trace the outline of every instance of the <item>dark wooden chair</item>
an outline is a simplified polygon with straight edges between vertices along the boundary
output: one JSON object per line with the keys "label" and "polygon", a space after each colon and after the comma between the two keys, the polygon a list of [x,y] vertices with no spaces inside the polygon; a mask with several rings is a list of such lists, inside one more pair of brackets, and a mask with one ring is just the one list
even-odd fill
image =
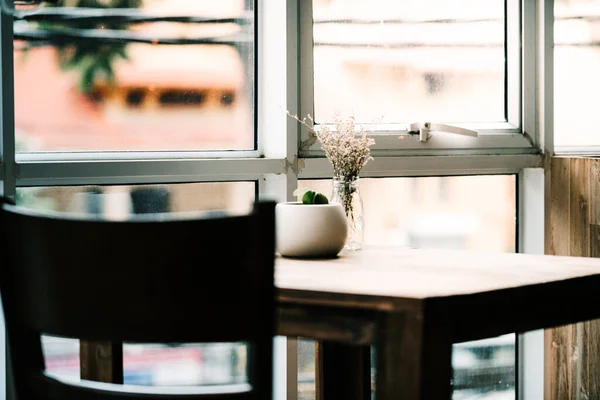
{"label": "dark wooden chair", "polygon": [[[1,249],[0,292],[4,309],[14,385],[18,400],[77,400],[214,399],[272,399],[272,341],[274,334],[274,202],[257,202],[252,213],[240,216],[203,217],[195,214],[163,214],[138,216],[126,221],[111,221],[65,213],[41,213],[14,206],[4,201],[0,213]],[[94,341],[153,343],[216,342],[248,342],[248,383],[221,386],[161,387],[146,387],[86,381],[74,382],[45,373],[40,334]]]}

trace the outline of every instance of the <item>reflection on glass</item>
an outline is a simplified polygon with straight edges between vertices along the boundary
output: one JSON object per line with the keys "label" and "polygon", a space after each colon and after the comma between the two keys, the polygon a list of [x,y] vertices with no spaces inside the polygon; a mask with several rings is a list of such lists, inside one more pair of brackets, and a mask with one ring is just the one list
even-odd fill
{"label": "reflection on glass", "polygon": [[[17,189],[17,204],[36,209],[75,212],[99,215],[111,219],[123,219],[133,214],[167,212],[205,211],[232,214],[249,212],[255,199],[255,182],[229,182],[224,183],[167,184],[163,185],[47,187],[21,188]],[[190,344],[174,345],[152,344],[124,344],[124,383],[142,385],[196,385],[236,383],[246,381],[247,348],[244,344],[234,343],[215,344]],[[47,371],[61,375],[76,378],[80,377],[79,350],[79,340],[44,336],[42,340]]]}
{"label": "reflection on glass", "polygon": [[[479,250],[498,252],[514,252],[516,240],[516,177],[511,176],[498,176],[423,177],[419,178],[362,178],[360,182],[364,205],[365,231],[365,244],[393,245],[412,248],[437,248]],[[457,344],[453,347],[454,387],[454,400],[515,400],[515,336],[511,334],[481,341]],[[299,349],[299,399],[314,399],[314,351],[307,350],[308,343],[304,342]],[[319,191],[331,197],[332,179],[300,181],[299,186]],[[309,375],[313,378],[312,382],[307,381]]]}
{"label": "reflection on glass", "polygon": [[597,131],[600,124],[600,116],[597,105],[597,95],[600,91],[600,48],[598,44],[600,40],[600,0],[555,0],[554,12],[555,16],[554,34],[555,38],[554,55],[554,124],[555,146],[600,146],[600,136]]}
{"label": "reflection on glass", "polygon": [[407,123],[428,120],[443,122],[494,122],[505,121],[505,16],[503,0],[464,0],[456,1],[434,0],[360,0],[349,2],[345,0],[313,0],[314,28],[314,70],[315,116],[317,123],[333,122],[334,112],[353,113],[359,122]]}
{"label": "reflection on glass", "polygon": [[[253,121],[254,117],[253,24],[252,1],[232,0],[209,2],[182,0],[60,0],[56,7],[47,5],[37,15],[46,14],[42,21],[29,16],[14,23],[15,40],[14,65],[17,151],[31,152],[48,151],[192,150],[254,149]],[[182,22],[164,22],[159,19],[169,16],[185,17]],[[87,14],[105,12],[101,19],[81,19]],[[69,20],[59,18],[66,10],[73,14]],[[199,21],[208,16],[217,22],[205,23]],[[148,17],[160,18],[150,22]]]}

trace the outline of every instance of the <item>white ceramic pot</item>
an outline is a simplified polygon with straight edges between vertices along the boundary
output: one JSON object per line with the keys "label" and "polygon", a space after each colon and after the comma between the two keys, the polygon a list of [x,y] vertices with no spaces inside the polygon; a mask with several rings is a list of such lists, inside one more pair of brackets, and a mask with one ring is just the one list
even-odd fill
{"label": "white ceramic pot", "polygon": [[337,203],[323,204],[303,204],[299,202],[286,202],[276,204],[276,236],[277,252],[283,256],[294,257],[335,257],[343,248],[347,239],[348,227],[342,205]]}

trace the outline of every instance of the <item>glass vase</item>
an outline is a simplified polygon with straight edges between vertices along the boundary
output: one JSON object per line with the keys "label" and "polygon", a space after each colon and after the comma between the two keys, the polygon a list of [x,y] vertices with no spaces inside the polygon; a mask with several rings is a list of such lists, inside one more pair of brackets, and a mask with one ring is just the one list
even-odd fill
{"label": "glass vase", "polygon": [[362,249],[364,240],[364,235],[363,204],[359,187],[359,177],[349,180],[347,180],[342,177],[333,177],[333,190],[331,198],[331,202],[335,202],[339,203],[343,206],[348,224],[348,236],[344,249],[353,251]]}

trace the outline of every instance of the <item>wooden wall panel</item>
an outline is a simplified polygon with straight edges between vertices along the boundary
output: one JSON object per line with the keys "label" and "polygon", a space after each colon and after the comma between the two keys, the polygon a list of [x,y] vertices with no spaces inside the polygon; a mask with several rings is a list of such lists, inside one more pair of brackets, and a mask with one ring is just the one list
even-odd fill
{"label": "wooden wall panel", "polygon": [[[600,397],[600,322],[596,321],[592,321],[584,323],[583,336],[583,346],[582,359],[586,361],[583,366],[582,393],[582,398],[591,399],[590,394],[593,393],[596,398]],[[589,167],[589,182],[590,186],[589,197],[589,237],[590,243],[589,250],[590,252],[589,257],[600,257],[600,160],[594,159],[588,159]]]}
{"label": "wooden wall panel", "polygon": [[[591,158],[552,157],[550,172],[551,176],[548,195],[546,230],[549,236],[546,241],[546,254],[593,257],[600,257],[600,160]],[[547,330],[545,336],[545,400],[556,400],[600,399],[600,321],[591,321],[575,325],[565,326]]]}
{"label": "wooden wall panel", "polygon": [[[584,365],[583,376],[582,395],[582,399],[600,398],[600,321],[592,321],[584,323],[583,336],[583,346],[582,359],[587,361]],[[591,247],[591,257],[600,257],[600,224],[592,224],[590,231],[590,239],[593,245]],[[596,194],[596,198],[600,198],[600,190]],[[589,396],[593,393],[594,397]]]}
{"label": "wooden wall panel", "polygon": [[[574,399],[576,391],[573,376],[576,366],[570,354],[577,336],[577,327],[573,325],[549,330],[545,332],[545,376],[549,378],[545,382],[545,399],[549,400],[568,399]],[[558,255],[569,255],[571,250],[570,234],[571,190],[571,176],[570,159],[554,158],[551,164],[551,176],[550,209],[549,214],[551,222],[546,230],[550,236],[546,253]]]}
{"label": "wooden wall panel", "polygon": [[569,159],[563,158],[553,158],[551,166],[552,185],[549,197],[550,201],[549,214],[551,220],[546,230],[550,236],[549,245],[550,247],[546,249],[546,253],[558,255],[569,255],[569,231],[570,225],[569,223],[570,179]]}
{"label": "wooden wall panel", "polygon": [[[569,196],[570,194],[569,208],[570,212],[569,217],[570,246],[568,255],[588,257],[590,253],[589,248],[589,212],[590,168],[591,160],[583,158],[571,158],[569,163],[570,183]],[[560,186],[557,190],[563,190]]]}

